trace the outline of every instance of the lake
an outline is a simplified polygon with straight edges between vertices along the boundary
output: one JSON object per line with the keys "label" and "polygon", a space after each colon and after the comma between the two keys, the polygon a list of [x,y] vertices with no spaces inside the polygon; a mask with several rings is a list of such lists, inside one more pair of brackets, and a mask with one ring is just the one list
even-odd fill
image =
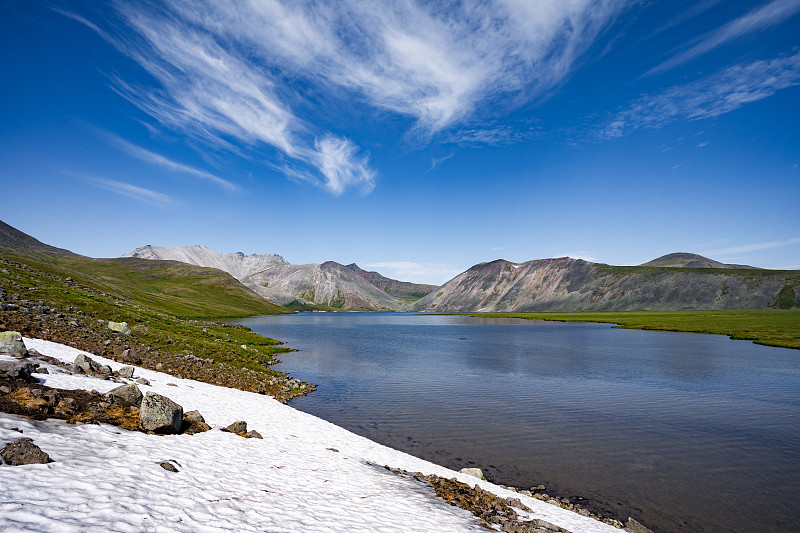
{"label": "lake", "polygon": [[561,323],[396,313],[305,313],[273,317],[258,317],[238,321],[262,335],[282,341],[299,352],[279,355],[283,362],[275,368],[318,385],[317,391],[291,402],[293,406],[386,445],[450,468],[481,467],[489,481],[524,488],[544,483],[550,495],[580,496],[590,501],[589,508],[602,509],[624,519],[630,515],[657,532],[717,532],[800,531],[800,351],[756,345],[722,336],[620,329],[606,324]]}

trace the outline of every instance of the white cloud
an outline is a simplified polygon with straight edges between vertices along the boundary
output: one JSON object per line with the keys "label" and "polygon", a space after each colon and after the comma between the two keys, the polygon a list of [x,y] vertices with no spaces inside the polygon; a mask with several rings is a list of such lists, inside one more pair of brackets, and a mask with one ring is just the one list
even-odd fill
{"label": "white cloud", "polygon": [[364,265],[365,267],[375,269],[380,269],[381,274],[389,278],[418,283],[435,284],[440,285],[451,279],[462,272],[467,269],[436,263],[420,263],[405,261],[384,261]]}
{"label": "white cloud", "polygon": [[800,11],[800,0],[774,0],[767,4],[755,9],[710,33],[697,43],[684,52],[680,53],[647,72],[644,76],[666,71],[703,55],[720,46],[754,32],[779,24]]}
{"label": "white cloud", "polygon": [[781,241],[774,241],[750,244],[711,250],[710,250],[701,253],[704,255],[711,255],[726,256],[736,254],[788,246],[800,244],[800,238],[794,238]]}
{"label": "white cloud", "polygon": [[320,140],[316,141],[314,150],[307,155],[308,159],[314,163],[323,176],[322,184],[326,189],[335,194],[340,194],[347,188],[353,186],[361,187],[363,193],[368,194],[375,187],[375,171],[369,167],[367,157],[358,155],[356,147],[349,140],[329,135]]}
{"label": "white cloud", "polygon": [[631,106],[612,117],[598,133],[600,138],[616,138],[639,128],[658,128],[676,120],[685,119],[692,120],[710,118],[736,110],[746,104],[760,100],[789,87],[800,85],[800,51],[791,56],[757,61],[744,65],[736,65],[692,83],[671,87],[655,95],[646,95],[633,102]]}
{"label": "white cloud", "polygon": [[93,176],[78,174],[69,174],[75,177],[107,191],[145,203],[158,206],[164,206],[173,203],[173,199],[167,195],[127,183]]}
{"label": "white cloud", "polygon": [[172,172],[178,172],[195,176],[201,179],[209,181],[217,185],[230,192],[236,192],[241,190],[239,186],[215,175],[197,168],[191,166],[176,162],[162,155],[145,149],[116,136],[112,134],[108,134],[108,138],[114,143],[131,155],[143,161],[163,167]]}
{"label": "white cloud", "polygon": [[[325,95],[326,101],[341,101],[411,118],[414,124],[407,137],[426,142],[435,134],[541,97],[563,82],[588,48],[630,0],[540,0],[534,4],[525,0],[495,0],[483,3],[401,1],[388,4],[372,0],[326,2],[270,0],[222,3],[209,0],[187,0],[161,5],[120,0],[115,5],[125,26],[107,30],[80,16],[59,11],[93,29],[142,66],[156,82],[156,86],[139,85],[116,77],[115,89],[159,121],[181,131],[229,148],[246,143],[245,154],[263,144],[275,148],[288,162],[273,162],[273,168],[287,169],[288,176],[314,182],[337,194],[352,186],[368,192],[374,185],[375,172],[364,154],[351,141],[319,124],[321,113],[315,95]],[[500,130],[480,131],[468,126],[461,135],[467,143],[509,142],[515,135]]]}

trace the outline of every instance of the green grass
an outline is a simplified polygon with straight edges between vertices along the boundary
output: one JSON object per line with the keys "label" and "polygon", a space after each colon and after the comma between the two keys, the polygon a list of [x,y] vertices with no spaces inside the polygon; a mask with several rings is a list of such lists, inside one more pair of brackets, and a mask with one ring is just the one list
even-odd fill
{"label": "green grass", "polygon": [[110,320],[127,322],[138,342],[171,354],[190,354],[235,367],[278,375],[268,368],[274,354],[289,351],[274,340],[260,336],[244,327],[222,322],[218,319],[258,315],[280,314],[288,311],[261,298],[224,272],[170,261],[154,261],[138,259],[94,259],[75,257],[56,257],[39,253],[16,253],[5,251],[0,254],[0,284],[9,295],[18,294],[22,299],[41,302],[69,313],[70,308],[85,313],[85,322],[89,325]]}
{"label": "green grass", "polygon": [[751,340],[764,345],[800,349],[800,309],[777,309],[771,310],[677,311],[584,312],[540,313],[461,313],[469,316],[488,317],[501,317],[570,322],[589,322],[614,323],[626,328],[669,331],[691,332],[728,335],[733,339]]}

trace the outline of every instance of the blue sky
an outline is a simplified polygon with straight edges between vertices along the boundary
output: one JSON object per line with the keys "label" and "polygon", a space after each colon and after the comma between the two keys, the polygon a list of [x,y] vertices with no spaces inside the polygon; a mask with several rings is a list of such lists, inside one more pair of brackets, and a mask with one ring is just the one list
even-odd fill
{"label": "blue sky", "polygon": [[316,2],[176,0],[172,2],[0,0],[3,80],[0,126],[0,171],[4,193],[2,220],[46,242],[94,257],[114,257],[146,244],[165,246],[201,244],[222,252],[279,253],[292,263],[352,262],[398,279],[439,284],[478,262],[504,258],[515,262],[567,255],[612,264],[638,264],[672,251],[696,252],[718,260],[772,268],[800,269],[800,0],[730,1],[504,0],[468,3],[351,0]]}

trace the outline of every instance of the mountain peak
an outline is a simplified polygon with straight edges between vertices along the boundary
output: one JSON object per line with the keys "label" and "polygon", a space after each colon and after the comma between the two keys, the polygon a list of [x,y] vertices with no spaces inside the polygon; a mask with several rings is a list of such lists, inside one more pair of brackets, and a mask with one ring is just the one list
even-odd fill
{"label": "mountain peak", "polygon": [[755,269],[756,267],[734,264],[726,264],[694,253],[680,252],[663,255],[639,266],[658,267],[681,268],[712,268],[735,269]]}

